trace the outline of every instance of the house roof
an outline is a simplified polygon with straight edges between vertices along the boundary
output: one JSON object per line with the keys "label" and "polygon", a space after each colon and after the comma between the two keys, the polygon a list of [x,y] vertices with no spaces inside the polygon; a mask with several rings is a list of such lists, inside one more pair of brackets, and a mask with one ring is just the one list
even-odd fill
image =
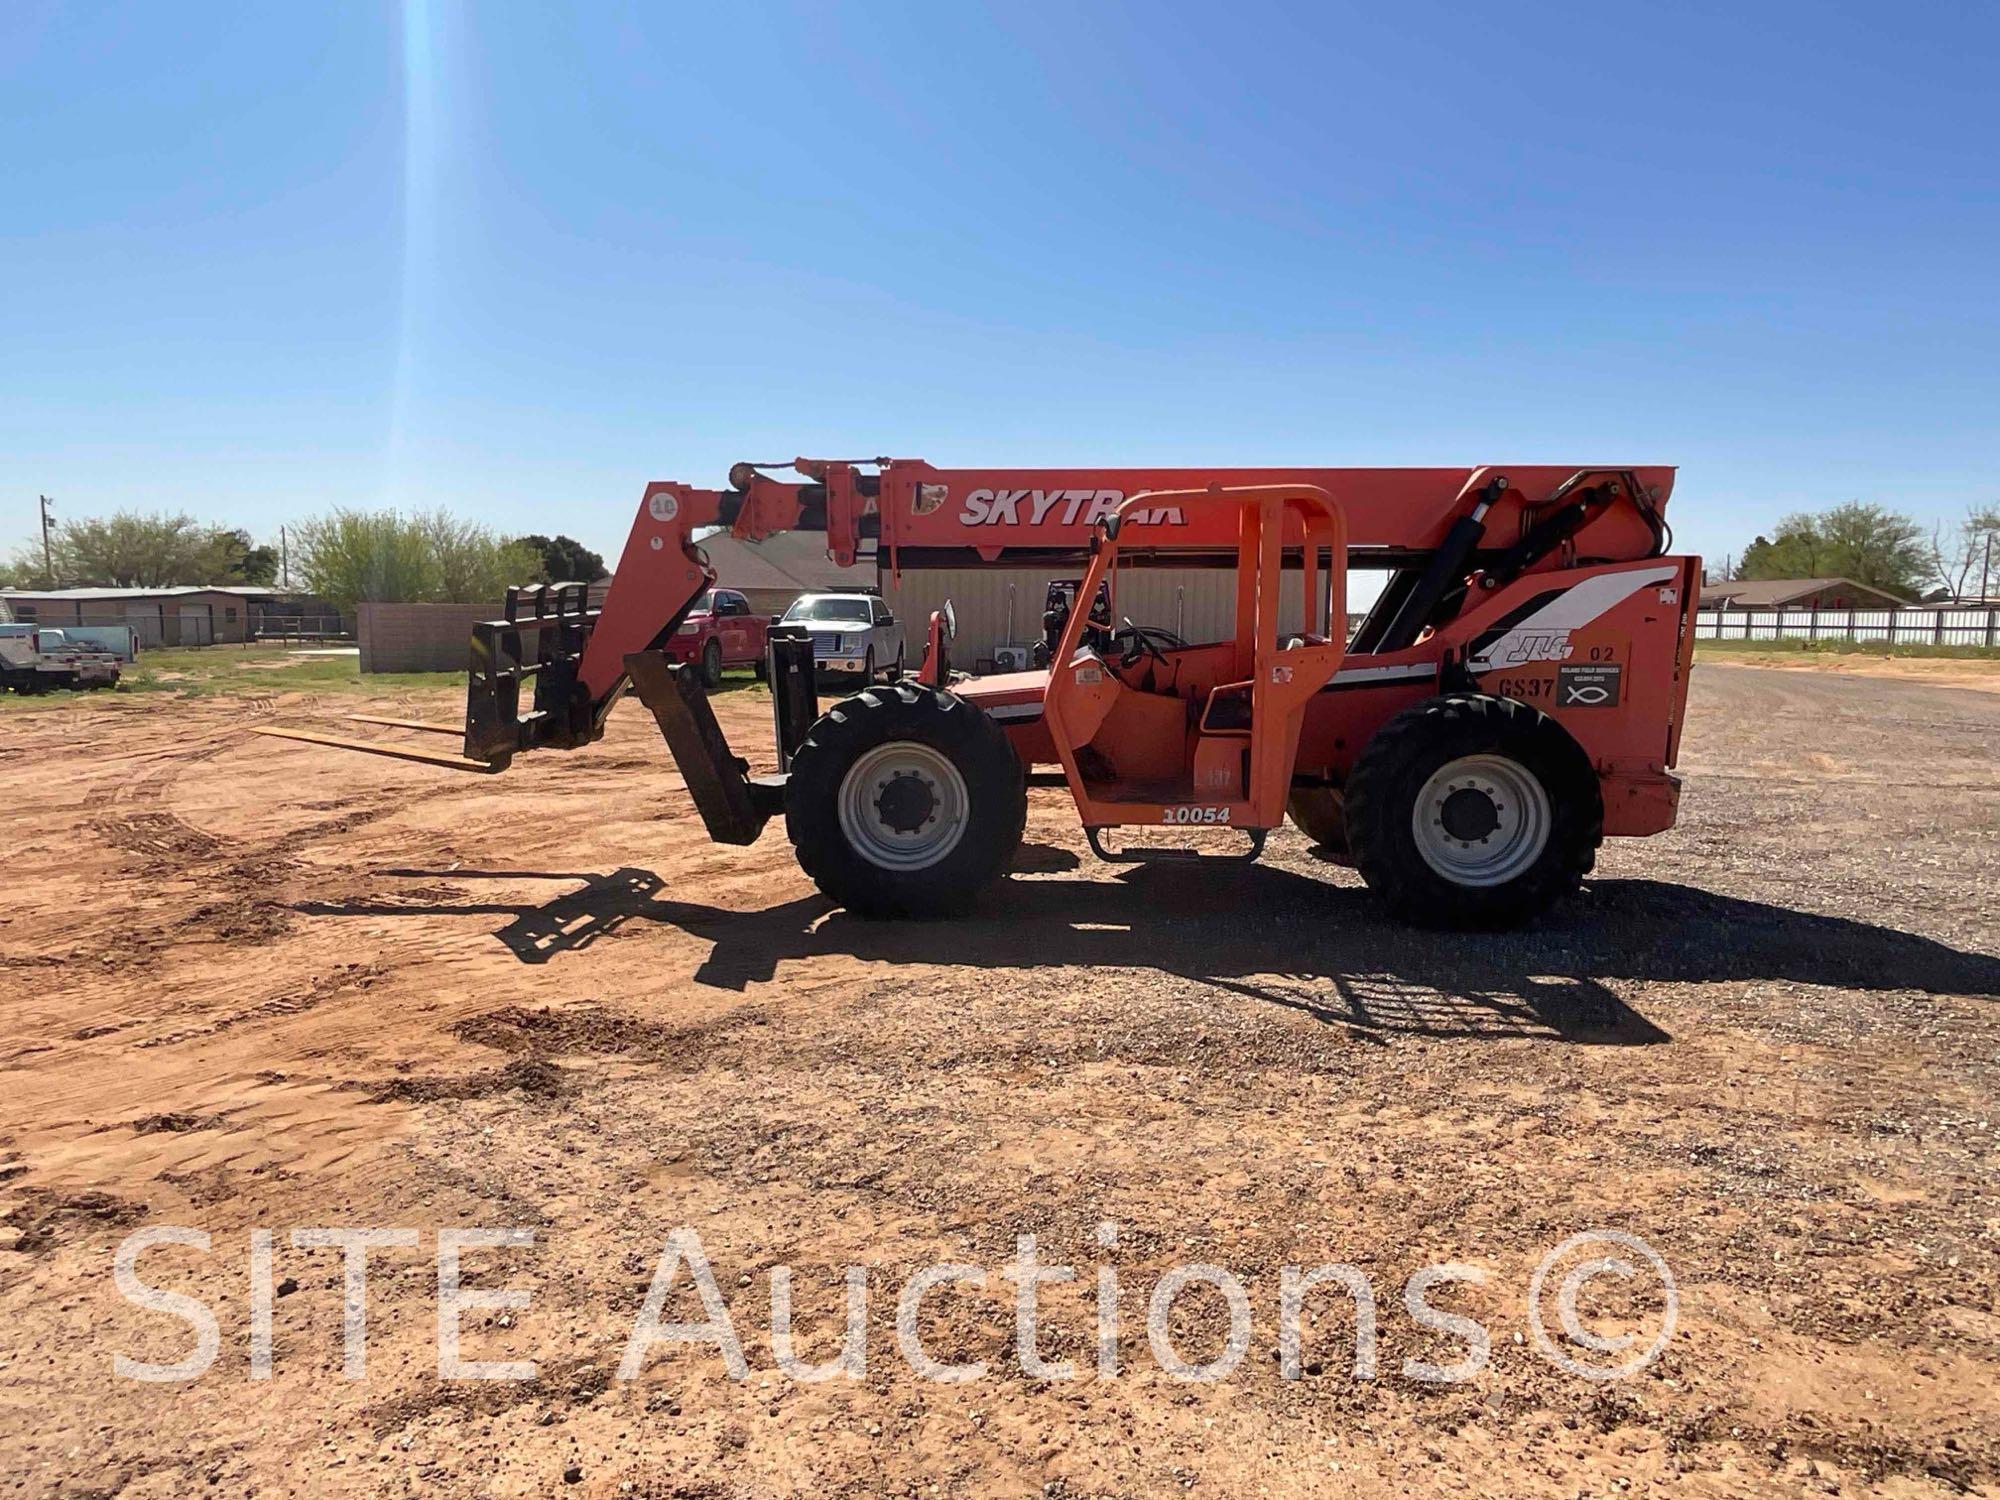
{"label": "house roof", "polygon": [[1907,604],[1911,602],[1882,589],[1858,583],[1842,577],[1827,578],[1739,580],[1708,585],[1702,590],[1701,599],[1704,603],[1726,600],[1741,607],[1766,609],[1779,607],[1808,595],[1836,587],[1864,596],[1895,604]]}
{"label": "house roof", "polygon": [[91,587],[49,590],[0,589],[0,594],[11,600],[27,602],[106,601],[140,599],[197,594],[226,594],[246,598],[274,598],[280,592],[272,588],[225,585],[130,587]]}
{"label": "house roof", "polygon": [[825,535],[805,532],[780,532],[758,543],[749,543],[719,532],[697,541],[715,569],[719,586],[743,590],[757,589],[813,591],[871,588],[878,582],[874,564],[861,562],[847,568],[838,567],[826,554]]}

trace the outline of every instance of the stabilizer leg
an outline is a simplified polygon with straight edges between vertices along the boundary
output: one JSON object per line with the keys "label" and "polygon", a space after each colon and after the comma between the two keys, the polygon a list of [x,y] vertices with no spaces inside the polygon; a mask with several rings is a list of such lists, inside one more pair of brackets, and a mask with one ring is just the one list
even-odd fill
{"label": "stabilizer leg", "polygon": [[635,695],[652,713],[712,839],[724,844],[747,845],[755,842],[769,817],[783,806],[783,778],[750,778],[746,761],[732,753],[695,668],[670,662],[656,651],[629,654],[623,661]]}

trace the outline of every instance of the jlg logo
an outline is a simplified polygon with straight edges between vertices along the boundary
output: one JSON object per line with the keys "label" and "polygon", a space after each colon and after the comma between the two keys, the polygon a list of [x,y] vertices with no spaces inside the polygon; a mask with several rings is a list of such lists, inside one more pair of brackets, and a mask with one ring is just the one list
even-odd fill
{"label": "jlg logo", "polygon": [[1563,661],[1570,657],[1574,649],[1568,631],[1548,632],[1513,632],[1486,653],[1492,664],[1502,666],[1542,661]]}
{"label": "jlg logo", "polygon": [[[1050,521],[1067,527],[1081,523],[1087,527],[1110,515],[1125,497],[1122,491],[1107,489],[981,489],[968,492],[957,518],[962,525],[1040,525]],[[1183,524],[1184,518],[1178,506],[1135,509],[1127,518],[1135,524]]]}

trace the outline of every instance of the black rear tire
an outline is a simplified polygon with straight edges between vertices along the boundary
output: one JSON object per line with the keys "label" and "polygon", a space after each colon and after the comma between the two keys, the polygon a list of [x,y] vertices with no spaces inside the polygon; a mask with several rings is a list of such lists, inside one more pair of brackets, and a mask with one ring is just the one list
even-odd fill
{"label": "black rear tire", "polygon": [[[1008,869],[1020,842],[1026,814],[1025,777],[1006,733],[985,712],[955,695],[911,682],[865,688],[822,714],[793,760],[786,791],[786,827],[802,868],[828,897],[857,914],[873,917],[934,917],[963,913]],[[919,846],[896,848],[897,837],[922,841],[927,813],[959,828],[955,840],[932,857]],[[911,788],[893,808],[888,792],[871,799],[870,755],[892,780],[910,779]],[[896,755],[906,756],[916,771],[897,767]],[[947,764],[963,787],[948,787]]]}
{"label": "black rear tire", "polygon": [[[1576,889],[1592,866],[1603,835],[1602,793],[1590,760],[1563,728],[1548,716],[1514,700],[1462,693],[1418,702],[1389,720],[1365,747],[1346,782],[1344,818],[1348,846],[1366,883],[1401,918],[1419,925],[1470,928],[1506,926],[1529,918]],[[1519,867],[1497,865],[1490,884],[1439,869],[1459,848],[1470,861],[1480,858],[1478,830],[1504,803],[1468,793],[1466,843],[1452,844],[1450,836],[1432,835],[1433,856],[1420,849],[1416,821],[1419,798],[1450,768],[1461,762],[1495,768],[1503,785],[1510,773],[1526,790],[1541,789],[1543,839],[1519,846]],[[1425,817],[1443,831],[1450,809],[1435,819]]]}
{"label": "black rear tire", "polygon": [[723,666],[723,657],[719,641],[711,638],[704,647],[701,662],[701,676],[703,684],[706,688],[713,689],[719,686],[722,680]]}

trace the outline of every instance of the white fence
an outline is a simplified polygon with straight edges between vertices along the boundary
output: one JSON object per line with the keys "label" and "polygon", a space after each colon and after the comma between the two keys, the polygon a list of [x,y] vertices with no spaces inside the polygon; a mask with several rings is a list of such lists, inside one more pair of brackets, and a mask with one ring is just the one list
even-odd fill
{"label": "white fence", "polygon": [[1700,610],[1696,616],[1696,639],[1723,640],[1803,640],[1836,639],[1891,644],[2000,647],[2000,608],[1943,608],[1911,609]]}

